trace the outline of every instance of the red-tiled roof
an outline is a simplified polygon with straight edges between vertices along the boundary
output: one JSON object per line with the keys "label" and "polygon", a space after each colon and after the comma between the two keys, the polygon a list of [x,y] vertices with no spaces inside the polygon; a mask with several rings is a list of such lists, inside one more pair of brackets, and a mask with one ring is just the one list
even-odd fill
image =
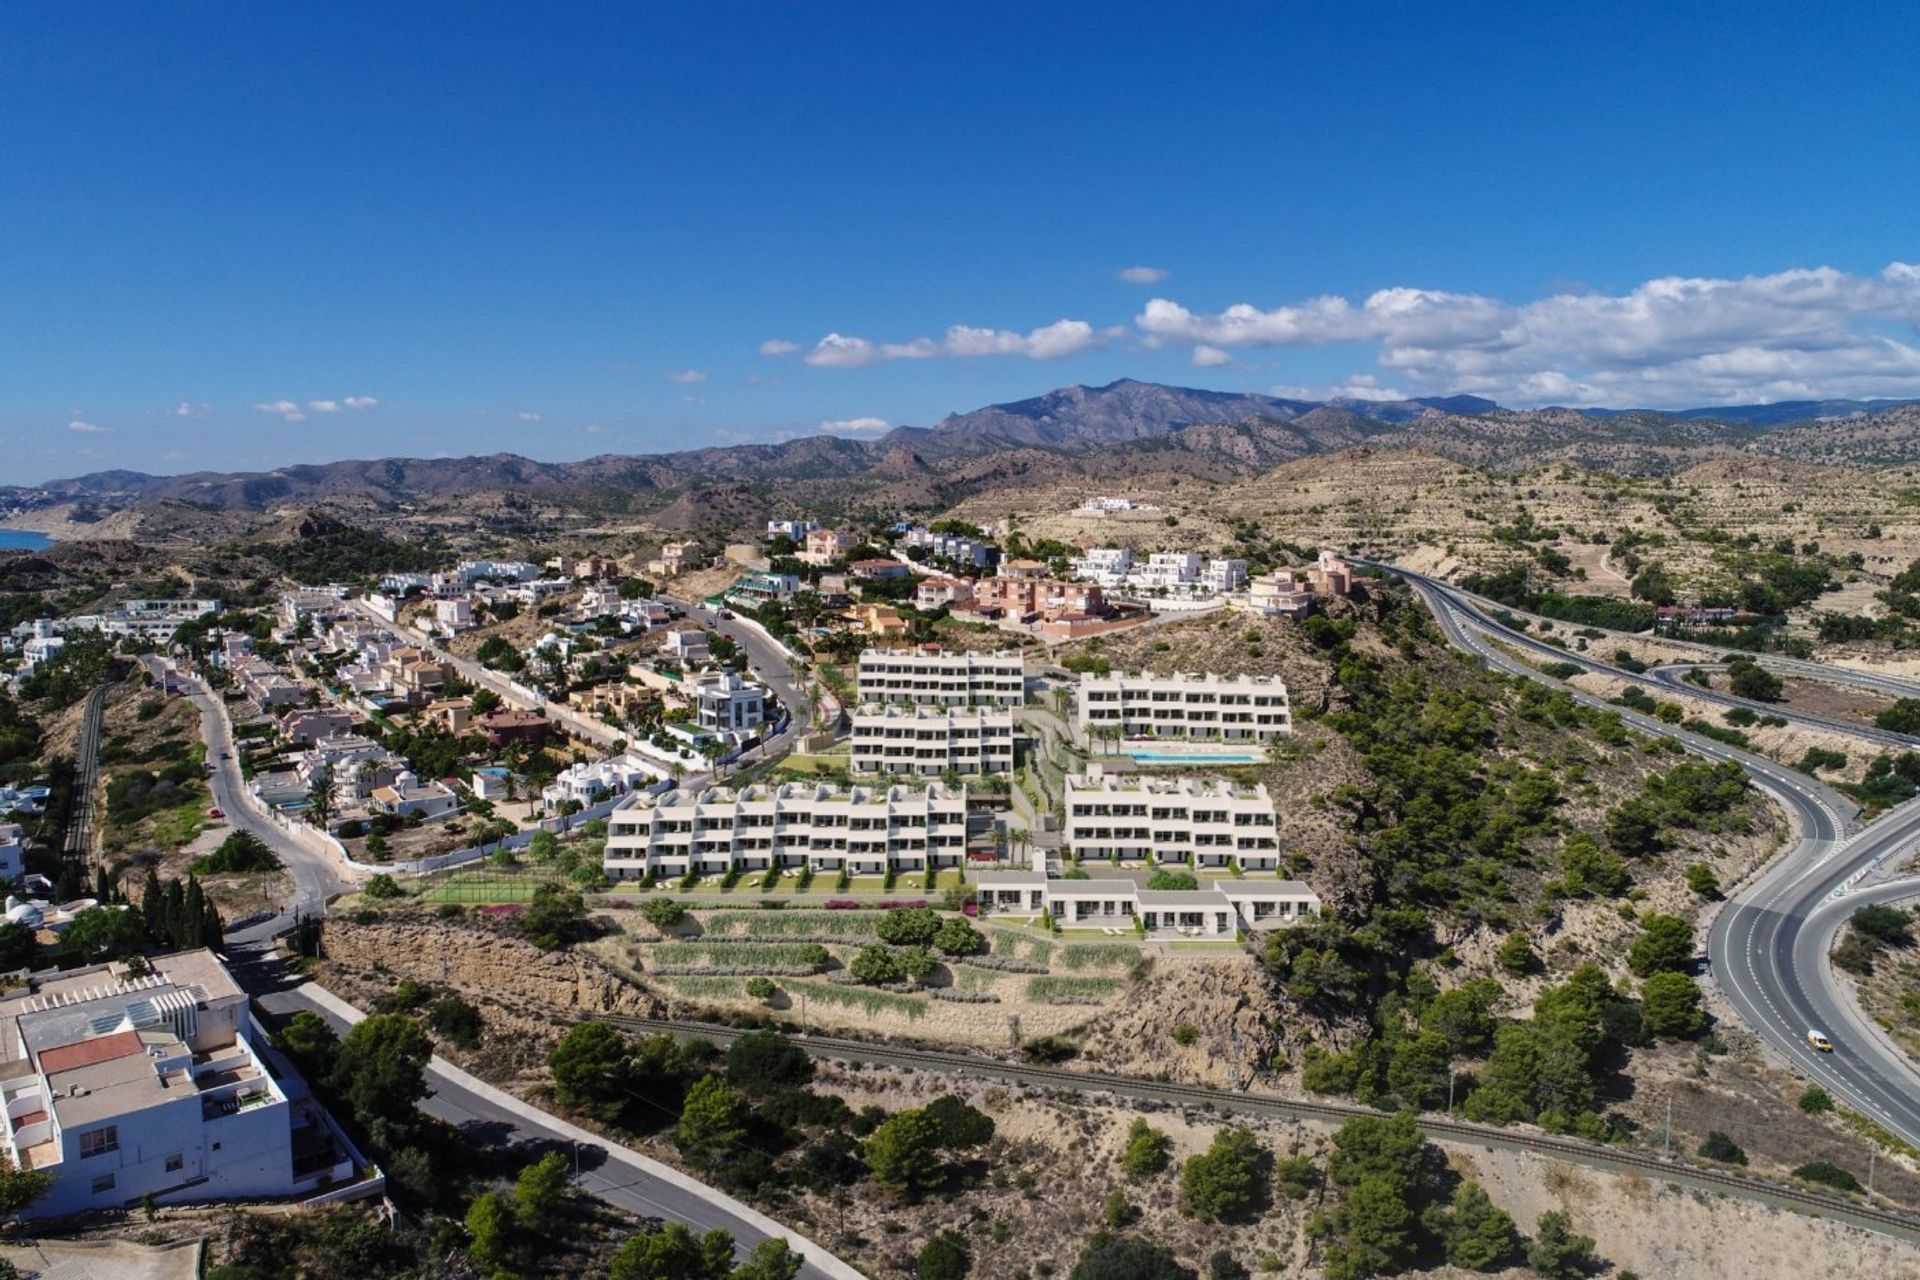
{"label": "red-tiled roof", "polygon": [[132,1030],[41,1050],[38,1063],[42,1072],[50,1074],[96,1064],[143,1051],[138,1034]]}

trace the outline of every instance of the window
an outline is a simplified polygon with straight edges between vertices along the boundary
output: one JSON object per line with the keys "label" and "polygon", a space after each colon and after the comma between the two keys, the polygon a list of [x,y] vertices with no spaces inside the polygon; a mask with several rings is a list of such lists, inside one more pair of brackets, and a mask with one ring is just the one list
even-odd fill
{"label": "window", "polygon": [[113,1190],[116,1184],[116,1176],[111,1173],[96,1176],[92,1181],[92,1193],[99,1194]]}
{"label": "window", "polygon": [[165,1162],[165,1172],[172,1173],[182,1171],[184,1164],[183,1154],[175,1154],[168,1157]]}
{"label": "window", "polygon": [[118,1149],[117,1126],[108,1126],[80,1134],[80,1154],[83,1159],[105,1154]]}

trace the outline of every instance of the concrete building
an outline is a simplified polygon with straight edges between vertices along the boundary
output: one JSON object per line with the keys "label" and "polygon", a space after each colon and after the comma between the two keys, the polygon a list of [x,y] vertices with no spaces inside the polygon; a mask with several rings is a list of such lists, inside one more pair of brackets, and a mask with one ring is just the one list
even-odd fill
{"label": "concrete building", "polygon": [[857,693],[862,703],[900,703],[925,705],[1021,707],[1025,702],[1026,674],[1024,659],[1018,654],[950,653],[935,649],[867,649],[860,654],[857,669]]}
{"label": "concrete building", "polygon": [[324,738],[345,733],[358,721],[353,713],[337,708],[317,708],[289,711],[280,718],[279,727],[282,735],[291,743],[297,745],[312,743]]}
{"label": "concrete building", "polygon": [[106,965],[38,975],[0,1001],[0,1092],[5,1102],[7,1152],[19,1167],[51,1175],[52,1186],[30,1213],[47,1217],[130,1206],[149,1196],[161,1204],[294,1196],[353,1179],[353,1157],[314,1103],[292,1104],[256,1048],[247,998],[212,952],[203,950],[153,958],[150,974],[137,977]]}
{"label": "concrete building", "polygon": [[666,656],[685,665],[703,663],[710,660],[710,641],[707,632],[695,628],[668,630],[663,641],[663,651]]}
{"label": "concrete building", "polygon": [[966,603],[973,598],[973,582],[967,579],[959,579],[942,576],[932,576],[921,581],[917,586],[914,602],[916,608],[928,612],[943,607],[950,607]]}
{"label": "concrete building", "polygon": [[418,816],[425,821],[449,816],[460,809],[459,797],[443,783],[436,781],[421,783],[409,772],[402,772],[391,785],[375,788],[369,797],[369,807],[375,811],[402,817]]}
{"label": "concrete building", "polygon": [[1264,785],[1244,787],[1216,777],[1170,777],[1163,775],[1111,775],[1094,764],[1085,775],[1069,775],[1065,781],[1065,845],[1073,855],[1088,861],[1112,861],[1119,865],[1189,865],[1199,868],[1227,868],[1236,861],[1243,871],[1274,870],[1278,863],[1277,817],[1272,800]]}
{"label": "concrete building", "polygon": [[856,709],[851,716],[850,768],[856,772],[938,776],[950,771],[963,775],[1010,772],[1014,762],[1014,726],[1012,712],[984,707],[955,706],[943,710],[926,706],[870,705]]}
{"label": "concrete building", "polygon": [[635,801],[611,813],[603,870],[613,880],[685,875],[690,867],[705,873],[808,866],[820,874],[882,875],[890,868],[902,872],[959,865],[964,860],[967,823],[965,788],[890,786],[835,788],[822,784],[789,783],[774,787],[755,785],[738,791],[717,787],[696,791],[668,791],[651,804]]}
{"label": "concrete building", "polygon": [[1076,728],[1085,741],[1094,730],[1118,730],[1124,737],[1261,742],[1291,733],[1290,705],[1285,684],[1277,678],[1178,673],[1163,675],[1141,672],[1082,677],[1077,688]]}
{"label": "concrete building", "polygon": [[770,541],[783,535],[798,544],[802,543],[808,534],[821,527],[817,521],[802,519],[789,519],[787,520],[768,520],[766,527],[766,539]]}
{"label": "concrete building", "polygon": [[755,609],[771,604],[783,604],[791,600],[800,587],[800,579],[794,575],[757,571],[744,574],[725,592],[729,602]]}
{"label": "concrete building", "polygon": [[464,598],[439,599],[435,603],[435,621],[444,633],[453,634],[473,628],[476,624],[471,602]]}
{"label": "concrete building", "polygon": [[847,555],[859,542],[853,533],[844,530],[815,528],[806,534],[803,548],[795,556],[806,564],[824,565],[845,559]]}
{"label": "concrete building", "polygon": [[709,732],[736,737],[748,735],[760,726],[766,718],[767,693],[764,687],[732,671],[710,671],[701,674],[684,690],[693,702],[696,725]]}
{"label": "concrete building", "polygon": [[1151,890],[1124,876],[1097,876],[1082,880],[1050,879],[1041,872],[980,872],[974,878],[981,915],[1051,916],[1064,928],[1135,929],[1158,937],[1230,938],[1243,931],[1263,932],[1311,919],[1321,913],[1321,901],[1307,884],[1297,881],[1223,879],[1211,885],[1191,890]]}

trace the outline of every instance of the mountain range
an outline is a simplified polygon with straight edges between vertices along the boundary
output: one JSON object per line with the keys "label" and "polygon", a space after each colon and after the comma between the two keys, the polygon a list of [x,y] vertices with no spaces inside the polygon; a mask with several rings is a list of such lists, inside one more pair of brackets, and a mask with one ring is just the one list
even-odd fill
{"label": "mountain range", "polygon": [[444,504],[490,495],[528,495],[582,510],[661,515],[671,527],[748,520],[773,499],[830,506],[858,502],[906,507],[940,507],[981,489],[1069,479],[1124,479],[1162,471],[1216,479],[1248,475],[1305,457],[1351,449],[1420,450],[1472,465],[1511,470],[1563,462],[1590,469],[1657,474],[1715,457],[1757,454],[1815,462],[1875,465],[1920,461],[1920,401],[1817,401],[1676,411],[1547,409],[1515,411],[1478,397],[1315,401],[1175,387],[1124,379],[1102,387],[1075,386],[947,417],[932,427],[899,427],[871,441],[828,435],[653,455],[603,455],[575,462],[548,463],[510,454],[455,458],[357,460],[279,468],[268,472],[155,476],[129,471],[99,472],[35,486],[0,487],[0,517],[25,518],[56,507],[82,523],[153,504],[212,512],[263,512],[303,503]]}

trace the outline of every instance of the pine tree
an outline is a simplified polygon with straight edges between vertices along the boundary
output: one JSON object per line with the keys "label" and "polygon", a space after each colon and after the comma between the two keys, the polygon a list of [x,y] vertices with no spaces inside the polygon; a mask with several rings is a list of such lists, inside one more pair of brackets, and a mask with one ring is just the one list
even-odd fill
{"label": "pine tree", "polygon": [[210,945],[205,935],[206,916],[208,905],[196,877],[190,874],[187,881],[182,910],[180,933],[174,944],[181,949],[192,949]]}
{"label": "pine tree", "polygon": [[179,880],[170,880],[166,882],[163,902],[161,927],[157,932],[162,943],[172,949],[179,949],[184,931],[185,913],[184,888]]}
{"label": "pine tree", "polygon": [[164,939],[164,891],[156,870],[150,866],[147,870],[142,890],[141,909],[149,936],[157,940]]}

